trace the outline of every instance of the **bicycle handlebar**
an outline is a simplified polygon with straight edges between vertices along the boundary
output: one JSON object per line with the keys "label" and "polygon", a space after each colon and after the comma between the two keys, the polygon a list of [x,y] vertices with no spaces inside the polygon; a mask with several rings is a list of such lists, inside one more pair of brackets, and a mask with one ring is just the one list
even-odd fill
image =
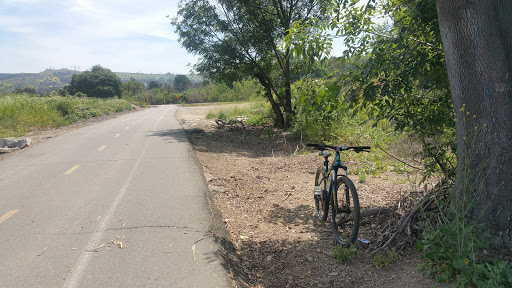
{"label": "bicycle handlebar", "polygon": [[345,145],[339,146],[335,146],[320,144],[315,144],[309,143],[305,145],[308,147],[312,147],[318,150],[323,151],[327,149],[331,149],[337,151],[353,150],[353,151],[357,153],[362,152],[370,152],[371,147],[369,146],[355,146],[349,147]]}

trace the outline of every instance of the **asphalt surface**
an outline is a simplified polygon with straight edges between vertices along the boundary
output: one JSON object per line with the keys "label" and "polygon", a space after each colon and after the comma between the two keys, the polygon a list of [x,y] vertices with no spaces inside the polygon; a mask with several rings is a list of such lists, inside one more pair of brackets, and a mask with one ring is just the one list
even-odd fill
{"label": "asphalt surface", "polygon": [[176,106],[160,106],[128,114],[94,125],[75,130],[29,148],[23,152],[0,161],[0,287],[232,287],[211,229],[212,221],[205,194],[207,188],[200,166],[182,129],[175,118]]}

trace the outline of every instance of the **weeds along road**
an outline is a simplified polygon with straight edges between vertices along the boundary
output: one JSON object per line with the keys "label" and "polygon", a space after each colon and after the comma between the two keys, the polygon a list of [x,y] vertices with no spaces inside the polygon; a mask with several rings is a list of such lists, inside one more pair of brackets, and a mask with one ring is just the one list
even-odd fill
{"label": "weeds along road", "polygon": [[0,161],[0,287],[227,287],[231,286],[215,240],[210,230],[212,224],[205,193],[206,187],[201,169],[181,127],[175,119],[176,106],[160,106],[128,114],[94,125],[72,131],[32,147],[21,153]]}

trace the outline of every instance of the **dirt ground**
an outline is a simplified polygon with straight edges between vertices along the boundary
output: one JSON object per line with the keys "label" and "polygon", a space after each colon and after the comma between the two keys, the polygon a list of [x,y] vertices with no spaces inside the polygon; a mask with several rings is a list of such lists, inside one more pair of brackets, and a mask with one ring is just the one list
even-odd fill
{"label": "dirt ground", "polygon": [[[269,128],[243,127],[239,125],[220,127],[213,120],[204,118],[208,111],[219,109],[219,106],[188,106],[179,108],[177,117],[186,131],[200,161],[216,208],[221,214],[229,234],[229,241],[223,242],[232,266],[232,274],[236,286],[259,287],[441,287],[434,280],[424,278],[417,268],[420,263],[418,252],[412,248],[397,251],[400,255],[400,260],[383,269],[372,263],[369,253],[373,250],[372,244],[356,243],[357,255],[347,264],[342,264],[330,255],[334,245],[332,231],[315,219],[313,197],[314,173],[324,160],[314,152],[304,152],[301,143],[291,140],[288,134],[276,130],[269,136],[262,137]],[[357,188],[362,209],[394,205],[402,195],[416,189],[405,180],[405,176],[388,172],[377,177],[368,176],[364,183],[360,183],[357,176],[349,174]],[[379,235],[379,229],[386,219],[386,215],[368,217],[361,221],[360,237],[375,242]]]}

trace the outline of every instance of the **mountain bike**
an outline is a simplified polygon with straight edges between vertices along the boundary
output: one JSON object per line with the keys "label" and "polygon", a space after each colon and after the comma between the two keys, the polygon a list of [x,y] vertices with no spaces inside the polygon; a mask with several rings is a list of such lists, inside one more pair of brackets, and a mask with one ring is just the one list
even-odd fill
{"label": "mountain bike", "polygon": [[[370,152],[370,146],[356,146],[352,147],[342,146],[334,146],[319,144],[307,144],[308,147],[312,147],[320,151],[319,155],[324,157],[324,165],[318,168],[315,177],[314,196],[317,216],[322,223],[326,223],[329,212],[329,207],[331,207],[330,225],[333,231],[336,242],[344,246],[348,246],[354,242],[357,238],[360,222],[360,209],[358,195],[354,184],[347,176],[348,167],[342,164],[340,158],[340,152],[352,150],[357,153],[364,152]],[[325,151],[329,149],[333,150],[335,158],[331,166],[329,166],[329,158],[332,153]],[[343,170],[341,174],[337,173],[339,169]]]}

